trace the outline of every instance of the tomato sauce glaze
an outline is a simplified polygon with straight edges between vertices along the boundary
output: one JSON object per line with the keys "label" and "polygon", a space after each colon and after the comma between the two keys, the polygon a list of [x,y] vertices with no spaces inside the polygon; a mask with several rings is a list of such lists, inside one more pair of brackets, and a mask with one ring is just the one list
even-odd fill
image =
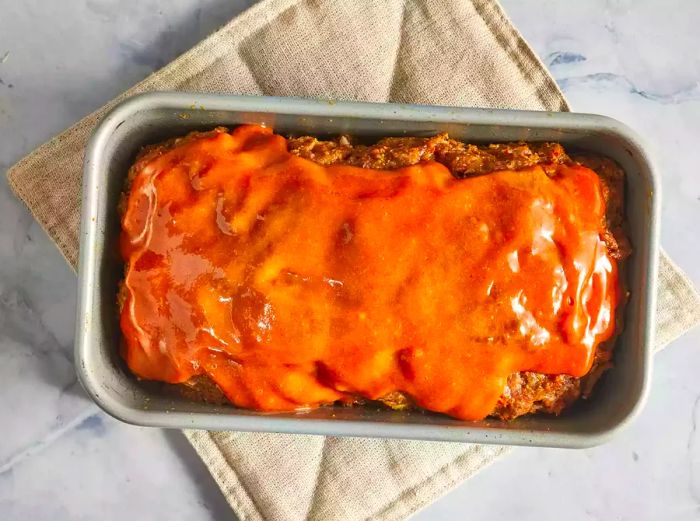
{"label": "tomato sauce glaze", "polygon": [[124,355],[131,370],[142,378],[180,384],[199,374],[209,376],[235,406],[268,411],[292,410],[360,397],[377,400],[397,390],[408,394],[418,406],[468,420],[482,419],[493,410],[511,373],[524,371],[581,376],[589,372],[596,346],[612,336],[618,295],[617,268],[602,239],[605,210],[599,178],[591,169],[574,165],[537,166],[458,180],[441,164],[433,161],[394,170],[374,170],[342,165],[324,166],[288,153],[286,139],[263,127],[248,125],[185,139],[161,153],[145,154],[137,163],[122,219],[121,251],[127,265],[121,323],[125,339]]}

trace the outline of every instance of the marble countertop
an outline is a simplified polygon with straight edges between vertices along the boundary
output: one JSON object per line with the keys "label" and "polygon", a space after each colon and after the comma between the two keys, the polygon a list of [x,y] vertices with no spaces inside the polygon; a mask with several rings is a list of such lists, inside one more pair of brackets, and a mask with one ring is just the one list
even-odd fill
{"label": "marble countertop", "polygon": [[[71,367],[76,279],[55,247],[11,193],[3,176],[0,182],[0,516],[2,520],[135,519],[231,519],[235,518],[207,471],[179,432],[127,426],[105,415],[86,398]],[[662,245],[700,287],[700,176],[692,163],[700,134],[700,60],[697,22],[700,18],[700,3],[695,0],[590,0],[582,3],[565,0],[503,0],[504,8],[560,84],[575,111],[607,114],[628,123],[646,138],[654,150],[664,181]],[[700,519],[700,385],[700,330],[681,338],[657,356],[650,402],[636,422],[608,445],[587,450],[518,449],[415,516],[415,520],[499,519],[515,516],[522,521],[554,519],[626,519]],[[0,0],[0,172],[27,152],[180,54],[246,7],[254,0],[153,0],[133,2],[114,0],[75,0],[68,2]]]}

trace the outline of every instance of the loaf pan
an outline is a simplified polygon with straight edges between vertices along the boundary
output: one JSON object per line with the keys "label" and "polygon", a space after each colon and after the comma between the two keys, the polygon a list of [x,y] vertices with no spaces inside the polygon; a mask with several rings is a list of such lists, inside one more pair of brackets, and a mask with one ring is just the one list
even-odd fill
{"label": "loaf pan", "polygon": [[[579,448],[603,443],[638,414],[647,393],[650,379],[657,275],[660,186],[645,149],[631,129],[612,119],[597,115],[344,102],[272,97],[257,97],[183,93],[151,93],[130,98],[111,111],[96,129],[86,149],[83,186],[76,348],[76,369],[82,385],[99,406],[114,417],[138,425],[194,429],[256,431],[395,438]],[[325,407],[311,411],[292,413],[265,413],[187,401],[169,385],[138,380],[127,369],[119,354],[120,338],[116,293],[123,269],[117,248],[119,229],[117,205],[127,171],[142,146],[187,133],[221,125],[231,127],[246,123],[266,124],[277,132],[324,136],[345,133],[368,139],[400,135],[425,136],[447,131],[453,138],[469,142],[558,141],[565,147],[605,155],[617,161],[626,173],[626,213],[633,253],[627,262],[626,282],[631,292],[624,319],[625,327],[617,342],[613,368],[601,379],[592,396],[561,416],[525,416],[509,422],[490,419],[470,423],[438,414],[415,411],[393,411],[375,407]]]}

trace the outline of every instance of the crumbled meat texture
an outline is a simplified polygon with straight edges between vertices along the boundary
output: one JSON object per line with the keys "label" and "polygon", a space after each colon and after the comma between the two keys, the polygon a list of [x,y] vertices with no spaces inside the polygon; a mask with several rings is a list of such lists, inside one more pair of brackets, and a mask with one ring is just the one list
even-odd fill
{"label": "crumbled meat texture", "polygon": [[516,169],[539,164],[550,165],[561,163],[568,159],[561,145],[554,143],[542,143],[528,144],[523,142],[482,145],[468,144],[449,138],[447,134],[439,134],[430,138],[402,137],[385,138],[372,145],[352,145],[346,135],[334,140],[322,141],[310,136],[291,138],[288,143],[289,151],[296,155],[324,165],[345,164],[366,168],[381,169],[391,169],[418,164],[423,161],[436,161],[445,165],[455,177],[460,178],[506,169]]}
{"label": "crumbled meat texture", "polygon": [[614,161],[606,157],[586,155],[574,155],[572,161],[587,167],[596,172],[602,182],[602,189],[606,207],[606,230],[603,236],[611,256],[618,260],[622,260],[631,254],[631,246],[625,232],[624,217],[624,173]]}
{"label": "crumbled meat texture", "polygon": [[289,149],[297,155],[323,165],[329,165],[344,162],[353,149],[348,140],[342,137],[335,141],[320,141],[313,137],[307,136],[289,139],[288,143]]}
{"label": "crumbled meat texture", "polygon": [[198,401],[212,404],[221,405],[229,403],[222,391],[214,381],[205,376],[195,376],[185,383],[178,386],[182,396],[193,401]]}
{"label": "crumbled meat texture", "polygon": [[579,379],[566,375],[548,375],[532,372],[520,372],[509,376],[505,389],[492,415],[507,420],[526,414],[540,412],[558,414],[577,400],[581,393],[581,384]]}
{"label": "crumbled meat texture", "polygon": [[[341,136],[334,140],[323,141],[310,136],[288,138],[288,146],[291,153],[323,165],[344,164],[366,168],[391,169],[414,165],[424,161],[436,161],[442,163],[458,178],[480,175],[503,169],[515,170],[540,164],[547,172],[553,171],[558,163],[578,163],[594,170],[601,179],[606,207],[606,230],[603,237],[612,257],[622,262],[632,251],[625,232],[624,217],[624,173],[614,161],[600,156],[578,155],[569,157],[559,143],[506,143],[483,145],[466,144],[449,138],[447,134],[439,134],[430,138],[402,137],[385,138],[372,145],[353,144],[349,136]],[[503,393],[491,416],[508,421],[522,415],[537,413],[559,414],[580,398],[589,396],[599,378],[611,364],[614,337],[597,347],[592,368],[582,379],[566,375],[549,375],[532,372],[514,373],[508,377]],[[178,386],[182,394],[189,399],[218,404],[226,403],[226,399],[219,387],[210,379],[203,375]],[[148,161],[185,141],[224,131],[222,127],[206,133],[194,132],[183,138],[173,139],[161,144],[145,148],[136,161]],[[400,392],[393,392],[378,401],[396,411],[415,407],[410,396]],[[345,405],[361,405],[368,402],[362,398],[344,400]],[[123,197],[127,193],[136,168],[135,164],[129,173]],[[120,285],[118,299],[120,311],[124,301],[124,287]],[[621,317],[618,313],[616,333],[622,329]]]}

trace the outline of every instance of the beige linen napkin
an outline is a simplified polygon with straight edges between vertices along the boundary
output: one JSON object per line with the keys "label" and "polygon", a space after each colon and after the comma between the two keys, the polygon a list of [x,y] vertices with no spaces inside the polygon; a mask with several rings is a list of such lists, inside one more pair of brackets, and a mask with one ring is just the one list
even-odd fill
{"label": "beige linen napkin", "polygon": [[[343,0],[266,0],[239,16],[190,51],[17,163],[9,172],[9,184],[75,267],[78,251],[80,189],[83,148],[92,129],[109,108],[122,98],[144,91],[175,90],[307,96],[311,97],[544,110],[569,110],[565,100],[548,73],[493,0],[382,0],[358,2]],[[187,431],[187,435],[239,517],[245,520],[320,520],[401,519],[423,507],[510,449],[506,447],[392,440],[347,439],[292,435]],[[700,321],[700,300],[686,276],[663,254],[660,266],[657,348],[666,344]]]}

